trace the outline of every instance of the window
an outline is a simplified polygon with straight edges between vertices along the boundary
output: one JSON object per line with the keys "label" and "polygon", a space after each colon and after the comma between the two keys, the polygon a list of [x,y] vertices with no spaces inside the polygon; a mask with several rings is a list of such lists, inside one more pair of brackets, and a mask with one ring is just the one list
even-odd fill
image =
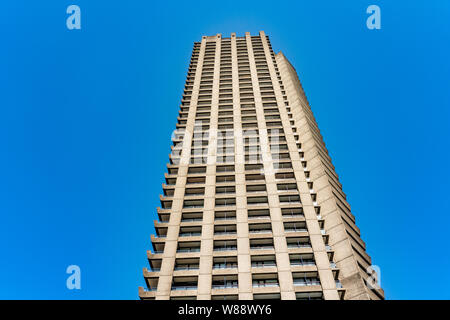
{"label": "window", "polygon": [[217,166],[216,168],[216,172],[234,172],[235,169],[234,165],[227,165],[225,166]]}
{"label": "window", "polygon": [[232,176],[216,176],[216,183],[226,183],[233,182],[235,181],[235,177],[234,175]]}
{"label": "window", "polygon": [[285,232],[307,232],[306,223],[304,222],[291,222],[289,223],[285,222],[284,224],[284,228]]}
{"label": "window", "polygon": [[224,257],[214,257],[213,260],[213,268],[216,269],[224,269],[237,268],[237,258],[236,256],[232,257],[234,256],[229,257],[228,256]]}
{"label": "window", "polygon": [[258,209],[256,210],[248,210],[248,219],[266,219],[270,218],[270,213],[269,209]]}
{"label": "window", "polygon": [[185,191],[185,196],[203,196],[205,191],[205,188],[186,188]]}
{"label": "window", "polygon": [[268,233],[272,232],[271,224],[269,223],[251,223],[253,224],[249,224],[249,232],[252,233]]}
{"label": "window", "polygon": [[279,286],[278,282],[278,278],[277,274],[273,274],[269,273],[269,274],[264,273],[262,274],[253,274],[252,277],[252,283],[253,287],[275,287]]}
{"label": "window", "polygon": [[203,214],[204,213],[200,212],[187,213],[186,212],[182,214],[182,217],[181,222],[189,222],[202,221],[203,215]]}
{"label": "window", "polygon": [[300,203],[300,196],[298,195],[287,195],[285,196],[279,196],[279,200],[281,204],[287,204],[296,203]]}
{"label": "window", "polygon": [[293,183],[289,184],[277,184],[277,190],[280,191],[297,191],[297,184]]}
{"label": "window", "polygon": [[203,208],[204,202],[204,200],[202,199],[200,200],[184,200],[183,204],[183,208]]}
{"label": "window", "polygon": [[177,252],[188,252],[186,253],[193,252],[199,252],[200,250],[200,241],[190,242],[192,241],[187,242],[181,241],[178,242]]}
{"label": "window", "polygon": [[236,225],[232,224],[234,225],[216,225],[214,228],[214,235],[233,235],[237,233]]}
{"label": "window", "polygon": [[172,288],[172,290],[196,290],[197,288],[198,277],[197,276],[194,276],[190,277],[173,277]]}
{"label": "window", "polygon": [[237,241],[235,240],[215,240],[214,243],[214,251],[229,251],[236,250],[237,248]]}
{"label": "window", "polygon": [[189,167],[188,172],[189,173],[206,173],[206,167],[204,166],[202,167]]}
{"label": "window", "polygon": [[266,190],[266,186],[265,184],[263,185],[248,185],[246,186],[246,190],[248,193],[257,192],[265,192]]}
{"label": "window", "polygon": [[213,276],[212,279],[212,289],[223,289],[234,288],[238,288],[238,279],[237,275],[227,275],[225,276]]}
{"label": "window", "polygon": [[282,208],[282,213],[283,217],[296,217],[303,216],[303,210],[300,206],[299,208]]}
{"label": "window", "polygon": [[236,212],[234,211],[216,211],[215,214],[215,220],[235,220],[236,218]]}
{"label": "window", "polygon": [[235,206],[236,204],[236,199],[234,198],[216,198],[215,201],[215,205],[216,207],[225,206]]}
{"label": "window", "polygon": [[311,244],[309,238],[307,237],[287,237],[286,239],[287,243],[287,247],[291,249],[302,248],[311,248]]}
{"label": "window", "polygon": [[323,297],[322,292],[300,292],[296,293],[296,300],[323,300]]}
{"label": "window", "polygon": [[273,240],[273,238],[264,238],[260,239],[250,239],[250,249],[253,250],[269,250],[274,249]]}
{"label": "window", "polygon": [[305,273],[292,273],[294,286],[316,286],[314,285],[320,286],[320,280],[318,276],[317,272],[309,272]]}
{"label": "window", "polygon": [[179,231],[179,237],[186,237],[201,236],[201,226],[194,226],[192,227],[181,227]]}
{"label": "window", "polygon": [[294,266],[314,266],[315,264],[315,262],[313,254],[293,254],[289,255],[291,265]]}
{"label": "window", "polygon": [[212,295],[211,298],[211,300],[238,300],[238,295]]}
{"label": "window", "polygon": [[216,194],[234,194],[235,192],[235,186],[227,186],[223,187],[216,187]]}
{"label": "window", "polygon": [[262,196],[264,197],[247,197],[247,204],[250,205],[260,205],[267,204],[268,202],[268,197]]}
{"label": "window", "polygon": [[276,260],[274,255],[255,255],[257,256],[252,256],[251,259],[252,267],[255,268],[275,267],[276,267]]}
{"label": "window", "polygon": [[176,259],[175,264],[174,271],[187,270],[198,270],[199,268],[199,258],[189,258],[185,259]]}

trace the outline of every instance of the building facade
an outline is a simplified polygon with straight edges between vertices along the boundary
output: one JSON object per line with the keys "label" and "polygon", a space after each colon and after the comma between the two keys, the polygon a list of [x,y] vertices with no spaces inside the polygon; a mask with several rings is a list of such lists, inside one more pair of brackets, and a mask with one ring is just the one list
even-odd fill
{"label": "building facade", "polygon": [[194,45],[178,119],[173,138],[173,144],[158,212],[159,221],[155,221],[156,236],[151,236],[153,250],[148,252],[150,269],[144,268],[145,288],[139,287],[140,299],[200,299],[206,300],[245,299],[323,299],[327,300],[348,299],[384,299],[383,290],[374,284],[371,263],[348,203],[295,70],[282,53],[274,54],[268,37],[262,31],[257,37],[247,33],[242,37],[205,36]]}

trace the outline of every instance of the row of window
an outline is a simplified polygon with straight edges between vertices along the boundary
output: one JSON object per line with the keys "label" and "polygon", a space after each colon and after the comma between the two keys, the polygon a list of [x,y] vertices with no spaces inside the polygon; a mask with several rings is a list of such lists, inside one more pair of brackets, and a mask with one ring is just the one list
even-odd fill
{"label": "row of window", "polygon": [[[306,236],[294,237],[286,236],[287,247],[291,249],[304,248],[311,248],[310,238]],[[273,250],[274,248],[273,238],[255,238],[250,240],[250,250]],[[187,253],[200,252],[201,241],[178,241],[177,253]],[[214,240],[214,251],[233,251],[237,250],[237,239],[231,239],[229,240]],[[155,253],[162,253],[162,251],[156,250]]]}
{"label": "row of window", "polygon": [[[296,295],[296,300],[323,300],[323,296],[322,292],[297,292]],[[281,295],[278,293],[274,293],[270,294],[253,294],[253,300],[281,300]],[[210,300],[239,300],[238,295],[212,295]],[[177,296],[169,298],[172,300],[196,300],[196,296],[184,296],[176,297]]]}
{"label": "row of window", "polygon": [[[186,185],[198,185],[206,183],[206,176],[188,176],[186,180]],[[235,183],[235,175],[216,175],[215,180],[215,184],[228,183],[230,184]],[[253,182],[257,183],[258,181],[265,182],[265,175],[262,173],[255,173],[253,174],[245,174],[245,182]],[[295,180],[295,176],[294,172],[290,171],[291,172],[275,172],[275,180]],[[285,163],[279,163],[273,168],[278,169],[288,169],[292,167],[290,161]],[[168,177],[166,180],[166,186],[175,186],[176,182],[176,177],[172,178]],[[246,170],[258,170],[257,167],[247,169],[249,166],[253,166],[255,164],[246,164]],[[232,165],[228,166],[217,166],[217,168],[232,167]],[[305,171],[307,180],[309,176],[309,171]],[[312,182],[309,182],[310,189],[312,189]],[[222,171],[222,173],[229,173],[226,171]],[[290,184],[290,182],[286,182],[285,184]]]}
{"label": "row of window", "polygon": [[[321,284],[317,272],[293,272],[292,275],[294,286],[320,286]],[[252,287],[279,287],[278,273],[260,273],[258,274],[252,274]],[[211,289],[227,289],[238,288],[238,277],[236,273],[235,275],[228,275],[212,276]],[[171,290],[196,290],[198,286],[198,276],[174,276],[172,282]],[[156,288],[156,286],[154,287],[150,286],[150,288]]]}
{"label": "row of window", "polygon": [[[270,213],[269,209],[247,209],[247,216],[249,220],[258,219],[270,219]],[[281,208],[282,216],[286,218],[296,218],[303,217],[303,211],[302,207],[296,207],[292,208]],[[181,222],[198,222],[203,221],[203,212],[183,212],[182,215]],[[227,220],[236,220],[236,211],[230,210],[220,211],[215,211],[214,216],[216,221]]]}
{"label": "row of window", "polygon": [[[236,224],[229,224],[227,225],[222,224],[214,226],[214,235],[235,235],[237,232],[237,228]],[[271,223],[249,223],[248,227],[249,229],[249,233],[272,233],[272,228]],[[202,226],[185,226],[180,228],[179,233],[179,237],[184,237],[201,236]],[[285,232],[307,232],[306,223],[303,221],[299,222],[283,222]]]}
{"label": "row of window", "polygon": [[[251,264],[252,268],[261,268],[276,267],[277,265],[275,255],[251,255]],[[192,258],[177,258],[175,261],[174,271],[178,271],[199,270],[200,262],[200,258],[196,257]],[[213,269],[237,269],[238,265],[238,261],[237,256],[220,256],[218,257],[213,257]],[[289,258],[291,266],[315,266],[314,254],[310,253],[308,254],[290,254]],[[155,266],[152,269],[153,272],[161,270]],[[160,266],[161,262],[159,260],[158,265]]]}

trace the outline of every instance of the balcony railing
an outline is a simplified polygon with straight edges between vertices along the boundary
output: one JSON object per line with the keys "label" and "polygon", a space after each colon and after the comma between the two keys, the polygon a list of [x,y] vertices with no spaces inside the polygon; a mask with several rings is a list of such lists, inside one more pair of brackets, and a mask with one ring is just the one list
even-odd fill
{"label": "balcony railing", "polygon": [[182,233],[178,236],[183,237],[188,237],[197,236],[201,236],[201,232],[185,232],[187,233]]}
{"label": "balcony railing", "polygon": [[288,244],[287,247],[290,248],[311,248],[311,244],[309,243],[299,243],[297,244]]}
{"label": "balcony railing", "polygon": [[236,283],[229,283],[231,284],[225,283],[227,284],[214,284],[212,285],[212,289],[223,289],[238,288],[238,284]]}
{"label": "balcony railing", "polygon": [[214,264],[213,267],[213,269],[232,269],[237,268],[237,264]]}
{"label": "balcony railing", "polygon": [[188,252],[186,253],[193,252],[200,252],[200,248],[181,248],[177,249],[177,252],[182,253]]}
{"label": "balcony railing", "polygon": [[189,285],[179,286],[175,286],[173,285],[171,289],[172,290],[197,290],[197,285]]}
{"label": "balcony railing", "polygon": [[272,262],[264,262],[260,263],[254,262],[252,263],[252,267],[257,268],[273,267],[276,266],[276,263],[271,261]]}
{"label": "balcony railing", "polygon": [[189,218],[185,219],[182,219],[181,222],[198,222],[204,220],[201,218]]}
{"label": "balcony railing", "polygon": [[313,261],[291,261],[291,266],[314,266],[315,264],[315,262]]}
{"label": "balcony railing", "polygon": [[251,285],[254,287],[277,287],[280,285],[277,283],[255,283],[255,282]]}
{"label": "balcony railing", "polygon": [[256,229],[252,230],[249,230],[249,233],[257,234],[260,233],[270,233],[273,231],[270,229],[261,229],[257,230]]}
{"label": "balcony railing", "polygon": [[197,266],[176,266],[174,269],[174,271],[187,270],[198,270],[199,268],[198,264]]}
{"label": "balcony railing", "polygon": [[293,281],[294,285],[299,286],[307,286],[320,285],[320,280],[316,279],[308,278],[304,279],[294,279]]}
{"label": "balcony railing", "polygon": [[285,232],[307,232],[307,229],[305,228],[297,228],[293,227],[295,228],[285,228]]}
{"label": "balcony railing", "polygon": [[267,216],[248,216],[248,218],[249,220],[254,219],[269,219],[270,217],[270,215],[265,215]]}
{"label": "balcony railing", "polygon": [[256,246],[252,247],[251,245],[250,249],[253,250],[269,250],[274,249],[274,246]]}
{"label": "balcony railing", "polygon": [[230,217],[224,216],[226,217],[216,217],[215,219],[216,221],[223,220],[235,220],[236,218],[236,216],[228,216]]}
{"label": "balcony railing", "polygon": [[238,233],[235,231],[216,231],[215,230],[214,235],[234,235]]}
{"label": "balcony railing", "polygon": [[230,251],[237,250],[237,247],[235,246],[231,247],[216,247],[215,246],[214,251]]}
{"label": "balcony railing", "polygon": [[149,292],[153,292],[157,291],[157,288],[155,287],[147,288],[149,287],[144,287],[144,291]]}

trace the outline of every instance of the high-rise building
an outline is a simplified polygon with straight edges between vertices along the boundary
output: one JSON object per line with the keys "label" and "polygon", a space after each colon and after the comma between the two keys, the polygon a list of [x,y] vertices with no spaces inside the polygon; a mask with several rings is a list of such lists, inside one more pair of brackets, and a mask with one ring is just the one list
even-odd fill
{"label": "high-rise building", "polygon": [[159,221],[155,222],[156,235],[151,237],[153,251],[147,253],[151,269],[144,268],[145,288],[138,288],[141,299],[361,299],[384,299],[383,290],[376,285],[371,267],[371,259],[367,253],[358,228],[295,70],[282,53],[274,54],[268,36],[261,32],[257,37],[247,33],[242,37],[204,36],[201,41],[194,44],[176,129],[173,135],[173,145],[158,213]]}

